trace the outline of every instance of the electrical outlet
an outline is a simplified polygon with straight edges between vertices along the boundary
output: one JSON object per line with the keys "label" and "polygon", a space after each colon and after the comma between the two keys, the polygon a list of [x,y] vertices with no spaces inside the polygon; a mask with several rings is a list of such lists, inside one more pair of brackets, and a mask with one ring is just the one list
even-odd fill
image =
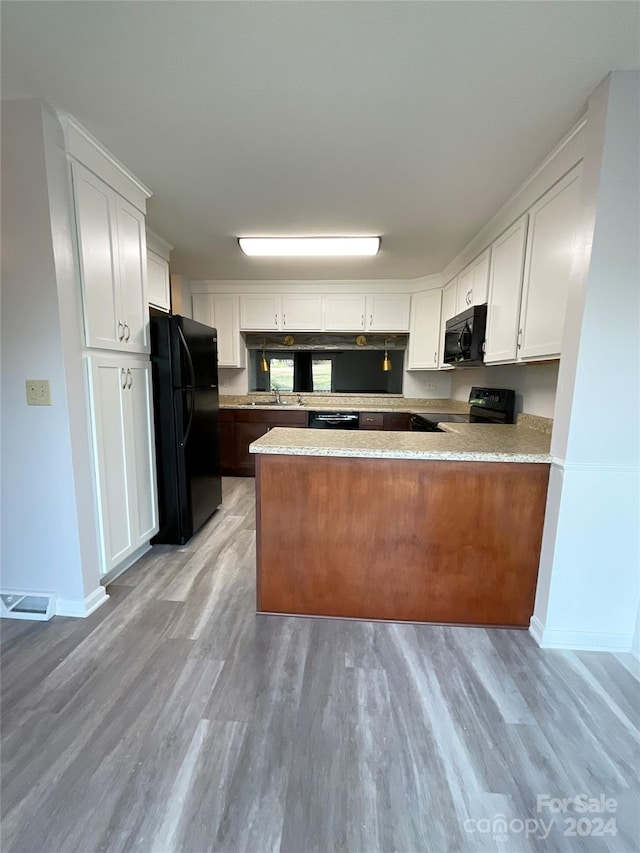
{"label": "electrical outlet", "polygon": [[425,384],[425,387],[426,391],[431,392],[435,392],[436,390],[436,383],[434,382],[429,382]]}
{"label": "electrical outlet", "polygon": [[32,406],[51,406],[51,397],[49,380],[32,380],[26,380],[26,389],[27,405]]}

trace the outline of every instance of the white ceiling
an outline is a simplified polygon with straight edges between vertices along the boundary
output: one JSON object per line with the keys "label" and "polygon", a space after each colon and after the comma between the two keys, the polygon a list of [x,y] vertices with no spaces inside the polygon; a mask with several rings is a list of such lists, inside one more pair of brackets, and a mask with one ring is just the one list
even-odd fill
{"label": "white ceiling", "polygon": [[[258,279],[411,278],[440,271],[487,221],[584,112],[589,94],[608,72],[640,65],[640,4],[633,2],[451,2],[391,0],[387,2],[184,2],[6,2],[1,3],[2,97],[38,96],[76,117],[155,193],[148,206],[150,226],[175,245],[171,268],[193,279]],[[374,259],[302,261],[246,258],[238,250],[236,237],[267,235],[382,234],[382,251]]]}

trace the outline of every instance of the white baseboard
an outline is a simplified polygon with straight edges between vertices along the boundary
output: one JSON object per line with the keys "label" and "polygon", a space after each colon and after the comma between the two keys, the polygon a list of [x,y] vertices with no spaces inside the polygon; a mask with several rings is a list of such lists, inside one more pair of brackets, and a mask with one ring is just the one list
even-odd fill
{"label": "white baseboard", "polygon": [[535,641],[539,646],[542,646],[544,630],[544,627],[540,620],[534,615],[533,615],[530,620],[529,632]]}
{"label": "white baseboard", "polygon": [[98,588],[83,600],[57,599],[56,608],[56,615],[80,618],[86,618],[106,602],[109,598],[103,586],[99,586]]}
{"label": "white baseboard", "polygon": [[580,632],[551,629],[546,629],[537,617],[533,616],[530,621],[529,632],[539,646],[544,649],[561,649],[585,651],[620,652],[630,652],[632,644],[632,634],[588,632]]}

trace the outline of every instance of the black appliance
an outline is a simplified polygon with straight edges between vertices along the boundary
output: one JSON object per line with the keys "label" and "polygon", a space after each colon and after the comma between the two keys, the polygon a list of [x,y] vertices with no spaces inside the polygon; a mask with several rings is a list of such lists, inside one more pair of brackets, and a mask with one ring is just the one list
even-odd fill
{"label": "black appliance", "polygon": [[446,321],[445,330],[444,355],[444,362],[455,366],[460,365],[465,367],[482,365],[484,361],[484,349],[486,328],[487,304],[474,306]]}
{"label": "black appliance", "polygon": [[357,412],[351,412],[339,411],[335,412],[325,411],[311,411],[309,414],[309,420],[308,424],[309,428],[318,429],[359,429],[359,416]]}
{"label": "black appliance", "polygon": [[466,423],[513,424],[515,415],[515,391],[511,389],[472,387],[469,397],[470,409],[469,414],[451,413],[427,413],[411,416],[411,431],[444,432],[438,425],[442,423]]}
{"label": "black appliance", "polygon": [[215,329],[181,316],[154,315],[150,317],[152,374],[153,379],[156,451],[159,504],[159,532],[152,542],[179,544],[186,543],[220,505],[222,500],[220,462],[218,383],[217,368],[217,333]]}

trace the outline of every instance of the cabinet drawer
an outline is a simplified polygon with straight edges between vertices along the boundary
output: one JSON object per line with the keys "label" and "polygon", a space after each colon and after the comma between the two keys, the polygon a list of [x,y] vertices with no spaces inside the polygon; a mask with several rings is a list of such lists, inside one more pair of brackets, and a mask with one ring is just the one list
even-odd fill
{"label": "cabinet drawer", "polygon": [[235,414],[234,410],[228,409],[222,409],[222,407],[219,411],[219,422],[234,422],[235,418]]}
{"label": "cabinet drawer", "polygon": [[383,429],[384,423],[384,414],[379,412],[360,412],[359,417],[359,429]]}

